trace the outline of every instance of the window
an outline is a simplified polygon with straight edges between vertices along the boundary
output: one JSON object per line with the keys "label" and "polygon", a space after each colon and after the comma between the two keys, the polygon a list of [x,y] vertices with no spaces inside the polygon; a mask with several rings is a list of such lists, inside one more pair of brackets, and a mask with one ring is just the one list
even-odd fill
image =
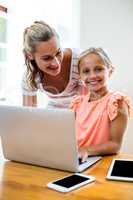
{"label": "window", "polygon": [[0,99],[4,98],[3,97],[4,90],[5,88],[5,84],[4,82],[6,78],[5,76],[6,74],[7,56],[7,8],[4,7],[0,5]]}

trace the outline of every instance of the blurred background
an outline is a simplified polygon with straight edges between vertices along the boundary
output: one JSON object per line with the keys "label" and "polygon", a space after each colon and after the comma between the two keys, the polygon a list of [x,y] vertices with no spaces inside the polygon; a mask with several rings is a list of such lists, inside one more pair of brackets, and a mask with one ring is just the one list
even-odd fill
{"label": "blurred background", "polygon": [[[37,20],[44,20],[56,29],[60,36],[62,47],[71,47],[85,49],[93,46],[98,47],[103,47],[109,55],[115,67],[115,72],[111,79],[110,87],[115,88],[127,94],[131,99],[133,104],[133,80],[132,76],[133,70],[133,1],[131,0],[78,0],[48,0],[50,1],[44,0],[25,0],[21,1],[17,0],[12,1],[6,0],[0,0],[0,5],[8,9],[4,11],[0,8],[0,99],[2,104],[5,100],[8,102],[14,104],[21,103],[21,81],[24,68],[24,61],[22,51],[22,41],[24,28]],[[127,131],[125,134],[122,149],[123,152],[128,153],[133,153],[133,147],[132,142],[133,138],[132,134],[133,126],[133,118],[131,117]]]}

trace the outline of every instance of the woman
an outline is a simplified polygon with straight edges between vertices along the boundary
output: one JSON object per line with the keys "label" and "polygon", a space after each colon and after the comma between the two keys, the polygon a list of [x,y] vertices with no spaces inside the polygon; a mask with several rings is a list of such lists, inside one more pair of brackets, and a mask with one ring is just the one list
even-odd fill
{"label": "woman", "polygon": [[25,58],[25,63],[27,68],[24,74],[22,82],[23,96],[23,105],[28,106],[37,106],[37,90],[40,90],[49,97],[49,105],[60,107],[68,107],[72,97],[80,91],[81,85],[80,87],[79,75],[77,65],[77,59],[80,52],[68,48],[63,50],[62,50],[60,46],[59,37],[54,29],[47,24],[42,21],[36,21],[30,27],[26,28],[24,32],[23,45],[23,50]]}

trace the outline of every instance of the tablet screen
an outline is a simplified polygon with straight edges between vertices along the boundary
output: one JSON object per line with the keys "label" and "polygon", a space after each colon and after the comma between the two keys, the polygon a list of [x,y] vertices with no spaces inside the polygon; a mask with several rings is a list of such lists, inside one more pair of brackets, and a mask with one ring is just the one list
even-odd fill
{"label": "tablet screen", "polygon": [[120,180],[129,181],[133,181],[133,160],[125,159],[113,159],[109,169],[108,171],[107,178],[113,180]]}
{"label": "tablet screen", "polygon": [[126,177],[133,178],[133,161],[129,161],[128,159],[128,161],[124,160],[115,160],[113,168],[111,174],[111,176],[113,176]]}

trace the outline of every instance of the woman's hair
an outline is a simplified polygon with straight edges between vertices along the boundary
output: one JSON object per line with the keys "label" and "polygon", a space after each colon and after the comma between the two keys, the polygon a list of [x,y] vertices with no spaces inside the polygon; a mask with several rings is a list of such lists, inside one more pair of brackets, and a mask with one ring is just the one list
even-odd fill
{"label": "woman's hair", "polygon": [[94,54],[99,55],[101,59],[102,59],[104,63],[107,68],[111,68],[113,73],[114,68],[110,59],[106,52],[101,48],[96,48],[92,47],[86,50],[81,53],[78,59],[78,70],[80,71],[79,67],[80,63],[84,57],[85,57],[90,54]]}
{"label": "woman's hair", "polygon": [[27,67],[26,77],[28,85],[33,89],[34,88],[38,89],[37,88],[37,85],[35,80],[37,73],[40,78],[42,84],[44,77],[44,76],[43,72],[39,69],[35,61],[36,60],[30,60],[28,57],[28,53],[34,53],[35,51],[36,44],[38,44],[38,42],[47,41],[51,39],[52,37],[56,37],[59,38],[59,37],[54,29],[44,22],[42,21],[36,21],[29,27],[28,27],[24,30],[23,37],[23,51],[25,59],[25,63]]}

